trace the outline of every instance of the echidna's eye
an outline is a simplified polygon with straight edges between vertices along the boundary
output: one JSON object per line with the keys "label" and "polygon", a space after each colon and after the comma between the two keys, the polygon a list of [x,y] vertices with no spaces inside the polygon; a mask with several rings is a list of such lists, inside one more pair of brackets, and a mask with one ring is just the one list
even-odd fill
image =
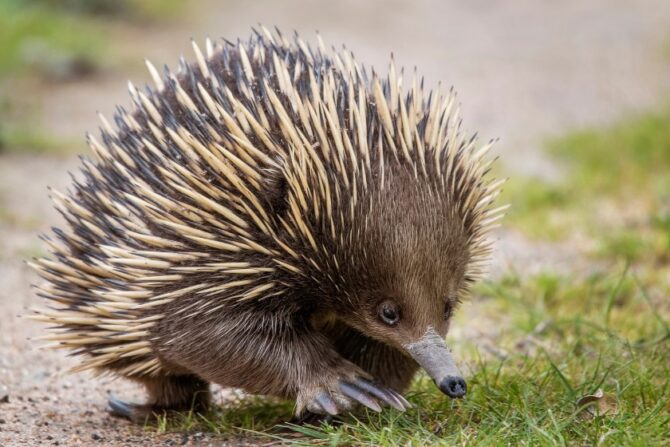
{"label": "echidna's eye", "polygon": [[386,324],[390,326],[393,326],[397,324],[400,318],[400,313],[397,305],[393,302],[388,300],[380,303],[377,310],[379,318]]}

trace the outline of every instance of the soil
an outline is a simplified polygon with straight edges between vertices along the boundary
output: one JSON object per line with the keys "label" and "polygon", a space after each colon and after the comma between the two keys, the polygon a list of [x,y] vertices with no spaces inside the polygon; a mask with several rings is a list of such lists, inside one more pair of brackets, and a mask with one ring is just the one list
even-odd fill
{"label": "soil", "polygon": [[[556,180],[562,171],[542,154],[543,138],[582,126],[606,123],[631,112],[654,106],[670,92],[669,56],[670,3],[665,0],[637,1],[611,0],[544,2],[529,0],[499,2],[473,1],[367,1],[315,2],[231,1],[201,1],[177,23],[161,27],[121,25],[115,35],[120,47],[130,48],[124,58],[136,61],[129,65],[115,65],[103,76],[39,86],[29,93],[42,105],[34,123],[58,136],[80,142],[76,151],[86,152],[83,133],[97,129],[97,109],[111,115],[114,104],[128,104],[124,86],[128,77],[140,85],[149,79],[140,69],[143,57],[175,67],[179,54],[190,54],[190,38],[247,36],[251,26],[261,23],[278,26],[287,33],[296,28],[309,41],[319,29],[326,42],[345,43],[359,59],[384,71],[391,52],[399,65],[419,67],[429,86],[441,81],[458,89],[465,123],[468,129],[482,129],[482,138],[501,137],[497,149],[506,168],[514,173]],[[124,381],[85,374],[67,374],[67,369],[77,363],[64,352],[38,349],[40,342],[30,339],[44,334],[43,327],[19,317],[40,303],[29,286],[36,278],[23,261],[43,252],[36,235],[61,222],[48,199],[47,185],[64,190],[69,182],[68,171],[76,171],[76,158],[25,155],[0,156],[0,446],[64,445],[233,445],[251,441],[203,433],[158,435],[109,416],[105,410],[108,391],[133,401],[142,399],[140,391]],[[552,269],[575,270],[576,247],[534,243],[512,229],[500,232],[500,243],[493,262],[494,275],[513,269],[518,272]],[[491,324],[476,325],[456,333],[461,337],[483,338]],[[476,300],[467,309],[476,316]]]}

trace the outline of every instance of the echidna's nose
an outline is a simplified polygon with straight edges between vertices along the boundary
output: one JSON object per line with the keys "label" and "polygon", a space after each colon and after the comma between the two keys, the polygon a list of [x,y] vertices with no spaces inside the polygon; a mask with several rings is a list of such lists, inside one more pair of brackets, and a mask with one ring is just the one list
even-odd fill
{"label": "echidna's nose", "polygon": [[452,398],[458,398],[462,397],[466,394],[467,388],[466,382],[462,377],[456,376],[446,376],[438,385],[439,389],[448,396]]}
{"label": "echidna's nose", "polygon": [[424,336],[417,341],[403,346],[419,365],[423,367],[428,374],[443,393],[452,398],[458,398],[462,397],[466,394],[467,388],[466,383],[457,367],[449,349],[447,347],[444,340],[433,328],[429,327]]}

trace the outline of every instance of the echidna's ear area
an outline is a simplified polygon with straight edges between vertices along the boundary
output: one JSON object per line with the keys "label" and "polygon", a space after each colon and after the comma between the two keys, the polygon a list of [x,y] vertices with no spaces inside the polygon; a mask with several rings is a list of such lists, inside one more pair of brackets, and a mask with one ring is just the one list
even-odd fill
{"label": "echidna's ear area", "polygon": [[288,181],[283,170],[277,169],[269,169],[264,171],[261,187],[264,195],[264,200],[267,204],[272,215],[278,218],[284,218],[286,215],[288,204]]}
{"label": "echidna's ear area", "polygon": [[320,40],[316,50],[296,36],[291,40],[262,28],[247,42],[206,42],[204,53],[194,42],[195,64],[181,61],[179,73],[163,72],[146,62],[155,86],[141,89],[129,84],[134,112],[119,108],[112,124],[102,117],[101,141],[88,137],[94,158],[82,161],[82,179],[69,194],[53,193],[54,201],[67,224],[46,238],[53,256],[31,263],[46,282],[37,292],[53,305],[35,317],[53,325],[55,333],[47,339],[88,357],[80,368],[113,368],[125,375],[156,374],[162,367],[151,351],[151,329],[162,319],[165,306],[177,300],[190,298],[180,312],[213,319],[226,302],[285,298],[298,278],[341,280],[337,268],[348,261],[342,257],[363,222],[360,209],[375,212],[364,199],[371,188],[384,188],[392,165],[408,169],[417,181],[432,185],[434,194],[448,199],[470,239],[469,279],[479,274],[490,249],[487,236],[504,209],[491,207],[502,183],[484,178],[491,162],[483,161],[489,145],[478,149],[476,141],[462,136],[454,94],[425,93],[415,75],[406,94],[402,88],[402,75],[391,65],[388,77],[368,76],[349,51],[328,51]]}

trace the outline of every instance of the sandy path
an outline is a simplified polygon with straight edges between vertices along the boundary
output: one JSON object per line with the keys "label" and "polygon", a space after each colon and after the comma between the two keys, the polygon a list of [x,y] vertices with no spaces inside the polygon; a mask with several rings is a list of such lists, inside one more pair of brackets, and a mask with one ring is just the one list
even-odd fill
{"label": "sandy path", "polygon": [[[179,53],[190,54],[188,38],[245,36],[253,23],[277,24],[284,30],[298,29],[309,40],[314,29],[319,29],[327,42],[346,42],[360,60],[384,70],[391,51],[400,65],[419,67],[430,86],[440,80],[458,87],[467,128],[482,129],[482,137],[502,137],[498,147],[508,168],[527,174],[551,177],[558,172],[538,151],[543,136],[575,127],[609,121],[629,111],[654,105],[670,91],[669,56],[663,52],[669,41],[670,3],[664,0],[631,2],[613,0],[548,2],[545,6],[534,0],[495,2],[420,2],[381,1],[305,2],[210,1],[181,24],[162,31],[128,29],[122,39],[133,46],[138,63],[122,73],[118,70],[103,78],[52,87],[45,91],[41,125],[62,136],[82,141],[83,132],[97,129],[95,110],[111,113],[114,103],[126,104],[125,79],[129,77],[141,84],[148,77],[139,71],[142,56],[175,66]],[[21,261],[41,251],[36,235],[59,220],[47,200],[46,185],[64,189],[68,182],[67,171],[76,168],[76,160],[14,156],[0,158],[0,206],[12,217],[0,220],[0,445],[112,445],[145,444],[153,440],[167,445],[184,443],[204,445],[215,441],[211,437],[153,436],[105,414],[106,390],[133,397],[134,389],[122,382],[64,373],[74,363],[61,352],[40,351],[27,338],[42,334],[41,327],[15,317],[37,302],[28,285],[35,277]],[[495,263],[497,271],[505,270],[511,262],[517,269],[566,266],[573,254],[569,247],[537,246],[515,232],[504,233]],[[464,337],[475,336],[480,330],[460,330]],[[475,303],[468,311],[477,312]]]}

